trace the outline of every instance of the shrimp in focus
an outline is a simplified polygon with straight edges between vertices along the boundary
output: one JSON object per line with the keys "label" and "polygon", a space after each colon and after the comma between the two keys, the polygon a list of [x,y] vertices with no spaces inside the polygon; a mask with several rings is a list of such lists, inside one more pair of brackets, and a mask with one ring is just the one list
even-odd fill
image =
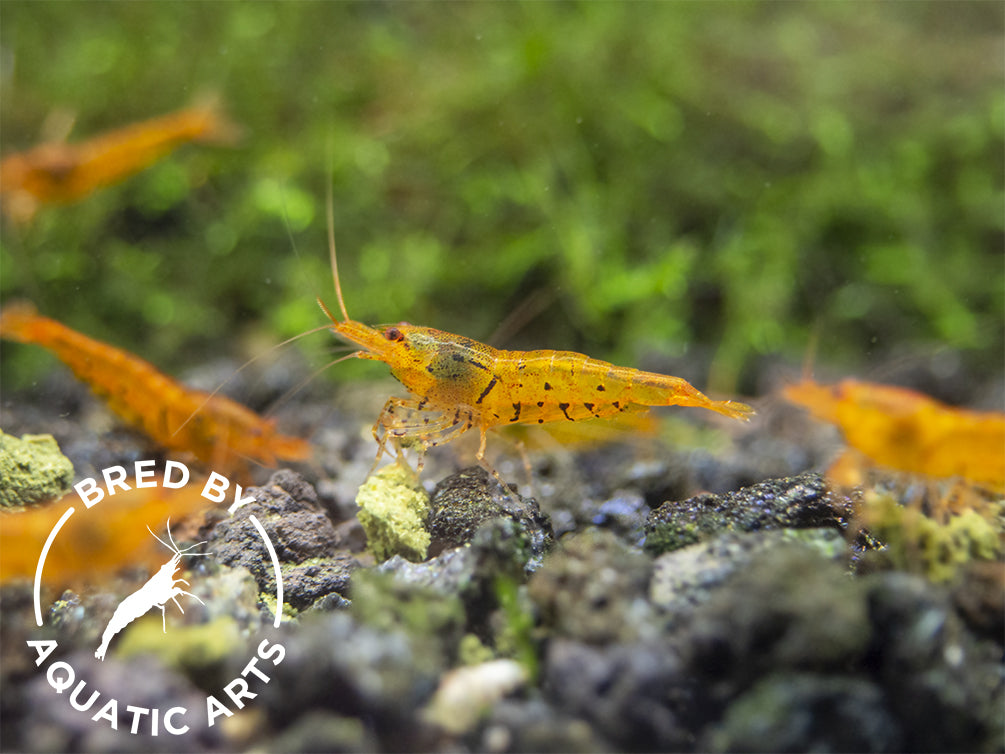
{"label": "shrimp in focus", "polygon": [[238,129],[223,117],[214,99],[170,114],[109,131],[78,144],[56,142],[44,143],[27,151],[10,155],[0,161],[0,200],[7,215],[20,222],[28,222],[41,204],[74,202],[101,188],[117,183],[151,165],[182,144],[191,141],[230,143],[237,137]]}
{"label": "shrimp in focus", "polygon": [[612,365],[574,352],[548,350],[528,351],[500,350],[463,336],[403,322],[395,325],[371,327],[349,318],[342,294],[335,251],[332,211],[329,203],[328,218],[330,259],[342,320],[337,320],[319,298],[318,303],[330,320],[333,333],[362,348],[349,357],[382,361],[414,397],[388,399],[372,430],[379,447],[375,467],[390,443],[401,460],[403,447],[417,447],[421,472],[422,456],[428,448],[451,440],[476,427],[481,437],[476,459],[502,483],[498,473],[485,461],[486,431],[504,425],[586,420],[645,410],[649,407],[674,405],[702,407],[746,422],[754,412],[750,406],[734,401],[713,401],[681,378]]}
{"label": "shrimp in focus", "polygon": [[189,388],[163,374],[147,362],[125,351],[88,337],[36,312],[33,306],[24,302],[14,302],[0,311],[0,337],[45,347],[59,358],[124,420],[137,427],[166,449],[188,451],[204,462],[229,468],[248,459],[273,467],[277,459],[304,460],[310,456],[310,446],[305,440],[277,433],[275,419],[264,419],[246,407],[223,396]]}
{"label": "shrimp in focus", "polygon": [[809,380],[786,387],[783,392],[785,399],[809,409],[816,418],[836,424],[851,447],[864,454],[877,464],[902,471],[925,474],[935,477],[960,477],[998,492],[1005,491],[1005,413],[981,412],[951,407],[919,392],[899,387],[846,379],[833,386],[821,385]]}

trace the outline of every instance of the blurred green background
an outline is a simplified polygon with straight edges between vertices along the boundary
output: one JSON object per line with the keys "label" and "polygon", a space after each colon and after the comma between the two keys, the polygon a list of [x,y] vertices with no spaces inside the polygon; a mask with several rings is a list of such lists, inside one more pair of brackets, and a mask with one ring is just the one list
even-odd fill
{"label": "blurred green background", "polygon": [[[71,141],[185,106],[214,91],[246,135],[236,148],[189,145],[145,172],[74,205],[43,209],[27,228],[4,222],[0,252],[0,293],[4,301],[27,296],[45,313],[87,333],[134,351],[173,375],[220,352],[244,359],[248,340],[271,343],[323,323],[313,299],[320,293],[334,306],[325,239],[325,184],[332,183],[342,277],[350,314],[366,322],[410,321],[469,335],[504,347],[570,349],[630,365],[694,356],[709,364],[702,388],[751,391],[759,357],[777,353],[798,364],[816,338],[818,358],[860,376],[892,352],[958,349],[976,373],[1000,373],[1005,357],[1005,258],[1003,254],[1004,4],[991,2],[887,3],[416,3],[22,2],[0,3],[0,131],[4,155],[40,142],[44,123],[57,112],[76,116]],[[5,347],[4,386],[23,385],[50,363],[36,349]],[[317,334],[304,347],[321,353],[332,339]],[[358,363],[331,370],[333,378],[360,373]]]}

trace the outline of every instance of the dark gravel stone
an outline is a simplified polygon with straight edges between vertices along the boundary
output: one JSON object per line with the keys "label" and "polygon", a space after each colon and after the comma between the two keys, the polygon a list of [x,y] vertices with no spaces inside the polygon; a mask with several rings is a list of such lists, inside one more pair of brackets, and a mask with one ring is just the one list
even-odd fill
{"label": "dark gravel stone", "polygon": [[695,543],[727,531],[755,531],[784,528],[812,528],[829,527],[844,531],[854,516],[854,500],[831,491],[823,477],[816,473],[807,473],[794,477],[770,480],[720,495],[706,493],[678,502],[666,502],[650,514],[646,527],[646,548],[658,554]]}
{"label": "dark gravel stone", "polygon": [[535,570],[544,554],[553,543],[554,537],[549,517],[543,513],[535,500],[523,497],[511,490],[503,490],[484,468],[473,466],[451,475],[439,483],[434,490],[431,500],[432,511],[428,521],[428,528],[431,535],[430,554],[435,555],[447,549],[468,543],[483,523],[494,518],[510,518],[517,522],[525,532],[533,555],[528,564],[529,570]]}
{"label": "dark gravel stone", "polygon": [[949,592],[916,576],[896,572],[877,575],[869,584],[867,599],[873,634],[867,661],[890,699],[891,710],[901,719],[905,733],[904,750],[923,752],[956,751],[1002,751],[1005,740],[1005,685],[1000,644],[994,641],[975,639],[952,608]]}
{"label": "dark gravel stone", "polygon": [[233,515],[218,522],[212,532],[209,549],[223,564],[246,567],[252,572],[263,593],[270,594],[275,591],[275,579],[271,559],[257,529],[249,519],[253,514],[259,520],[276,550],[283,578],[285,602],[297,609],[305,609],[332,592],[341,594],[347,589],[351,573],[358,564],[349,552],[337,550],[338,537],[331,522],[319,506],[315,489],[295,472],[282,470],[273,475],[266,486],[249,488],[244,496],[255,496],[255,502],[240,507]]}
{"label": "dark gravel stone", "polygon": [[[268,666],[271,681],[261,689],[255,707],[265,710],[276,728],[289,730],[296,720],[318,720],[318,712],[330,716],[355,718],[362,722],[364,731],[350,731],[352,738],[362,743],[377,740],[382,751],[420,751],[429,749],[430,730],[420,719],[419,710],[431,696],[444,669],[438,652],[429,651],[425,640],[415,641],[407,632],[400,630],[381,630],[358,623],[346,610],[330,613],[310,613],[294,628],[288,627],[282,641],[287,651],[283,662],[276,667]],[[343,737],[347,732],[341,727],[331,736]],[[284,748],[288,748],[292,739],[285,739]]]}
{"label": "dark gravel stone", "polygon": [[862,661],[871,635],[864,590],[839,565],[802,546],[781,546],[764,554],[716,590],[704,604],[696,608],[688,625],[674,635],[683,656],[687,657],[695,678],[713,694],[713,701],[728,698],[766,674],[783,669],[837,671]]}
{"label": "dark gravel stone", "polygon": [[684,722],[688,705],[688,680],[684,666],[669,648],[660,644],[636,643],[594,647],[576,641],[556,640],[551,643],[547,653],[542,684],[545,695],[560,710],[589,722],[619,749],[629,751],[677,751],[688,748],[691,735]]}
{"label": "dark gravel stone", "polygon": [[636,548],[630,547],[608,530],[590,529],[584,532],[563,538],[555,552],[548,557],[540,570],[530,580],[528,588],[531,599],[538,605],[542,622],[554,635],[597,644],[613,640],[634,641],[643,635],[657,630],[651,619],[653,612],[647,598],[652,562]]}
{"label": "dark gravel stone", "polygon": [[798,674],[779,674],[769,676],[737,699],[727,710],[722,723],[706,734],[698,748],[705,751],[726,752],[898,752],[903,750],[900,727],[889,711],[883,693],[876,685],[862,679]]}

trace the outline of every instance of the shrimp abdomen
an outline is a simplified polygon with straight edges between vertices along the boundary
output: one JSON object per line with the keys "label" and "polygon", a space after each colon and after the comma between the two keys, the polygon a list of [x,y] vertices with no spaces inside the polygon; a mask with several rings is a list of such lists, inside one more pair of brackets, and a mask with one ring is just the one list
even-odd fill
{"label": "shrimp abdomen", "polygon": [[485,426],[516,423],[542,423],[567,420],[572,421],[608,417],[641,407],[677,405],[702,407],[736,418],[747,419],[752,410],[743,404],[731,401],[712,401],[683,379],[614,365],[575,352],[546,350],[525,352],[500,351],[493,366],[501,388],[488,396],[480,408]]}

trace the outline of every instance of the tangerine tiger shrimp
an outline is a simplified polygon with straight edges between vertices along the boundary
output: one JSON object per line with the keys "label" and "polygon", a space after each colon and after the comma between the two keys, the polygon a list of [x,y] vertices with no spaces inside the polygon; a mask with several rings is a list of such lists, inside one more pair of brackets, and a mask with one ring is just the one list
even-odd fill
{"label": "tangerine tiger shrimp", "polygon": [[[906,472],[925,474],[932,477],[960,477],[999,493],[1005,491],[1005,415],[999,412],[982,412],[949,406],[919,392],[902,387],[866,382],[848,378],[834,385],[819,384],[809,379],[786,387],[782,392],[786,399],[809,410],[816,418],[836,424],[844,435],[847,444],[879,465]],[[844,454],[832,467],[830,476],[851,485],[861,483],[855,457]]]}
{"label": "tangerine tiger shrimp", "polygon": [[193,141],[224,144],[233,143],[240,135],[240,129],[223,116],[217,97],[206,95],[188,108],[105,132],[80,143],[48,142],[21,153],[7,155],[0,163],[0,205],[8,216],[18,222],[29,222],[41,205],[79,201],[98,189],[117,183],[150,166],[184,143]]}
{"label": "tangerine tiger shrimp", "polygon": [[310,445],[304,439],[278,434],[275,419],[265,419],[246,407],[223,396],[189,388],[160,372],[151,364],[128,352],[84,335],[52,319],[39,315],[33,306],[25,302],[13,302],[0,310],[0,337],[45,347],[59,358],[124,420],[140,429],[164,448],[190,452],[202,461],[227,468],[238,467],[250,459],[268,466],[275,465],[276,459],[303,460],[311,455]]}
{"label": "tangerine tiger shrimp", "polygon": [[419,455],[417,471],[421,472],[423,456],[433,446],[452,441],[472,429],[479,431],[478,463],[495,477],[505,490],[506,485],[485,457],[487,431],[507,425],[544,423],[614,417],[625,412],[645,412],[649,407],[674,405],[700,407],[746,422],[755,413],[750,406],[733,400],[713,401],[682,378],[618,366],[576,352],[551,350],[515,351],[498,349],[467,337],[405,322],[372,327],[350,318],[343,297],[335,252],[333,209],[329,200],[328,213],[329,253],[335,291],[342,319],[337,319],[319,297],[318,301],[336,335],[361,348],[345,357],[382,361],[411,395],[407,398],[389,397],[371,430],[379,448],[371,472],[391,446],[402,463],[404,447],[415,447]]}

